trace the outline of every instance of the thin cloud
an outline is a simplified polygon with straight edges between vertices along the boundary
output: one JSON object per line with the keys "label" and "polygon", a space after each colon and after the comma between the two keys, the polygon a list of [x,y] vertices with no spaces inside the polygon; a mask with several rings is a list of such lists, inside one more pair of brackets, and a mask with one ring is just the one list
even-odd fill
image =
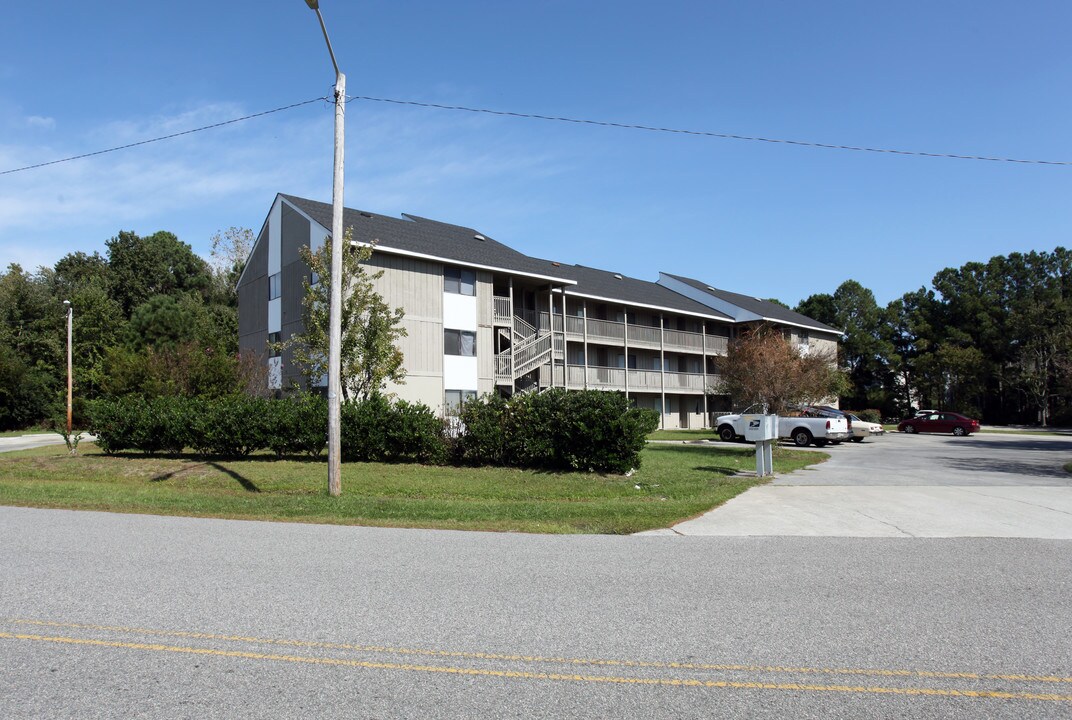
{"label": "thin cloud", "polygon": [[50,117],[32,115],[26,117],[24,122],[28,127],[33,128],[52,130],[56,127],[56,122],[54,118]]}
{"label": "thin cloud", "polygon": [[[147,232],[171,230],[206,255],[212,230],[233,225],[258,226],[276,191],[328,200],[331,193],[332,113],[312,110],[265,118],[149,145],[0,177],[0,263],[17,262],[29,266],[52,263],[70,251],[98,249],[121,228]],[[347,120],[347,204],[389,214],[408,212],[472,224],[484,221],[471,212],[475,198],[486,198],[504,185],[512,186],[526,178],[554,176],[566,167],[557,152],[527,150],[524,145],[486,132],[487,119],[421,117],[404,111],[365,111]],[[50,135],[50,144],[25,142],[0,147],[0,167],[16,167],[171,133],[247,114],[250,109],[231,103],[219,103],[136,121],[117,121],[94,127],[62,143]]]}

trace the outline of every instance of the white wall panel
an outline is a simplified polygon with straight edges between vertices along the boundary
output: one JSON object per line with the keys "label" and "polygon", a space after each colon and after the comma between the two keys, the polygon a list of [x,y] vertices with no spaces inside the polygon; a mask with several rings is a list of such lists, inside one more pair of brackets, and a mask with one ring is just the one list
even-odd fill
{"label": "white wall panel", "polygon": [[[475,331],[477,330],[477,301],[476,297],[450,293],[443,293],[444,311],[443,320],[445,328]],[[448,389],[455,389],[449,386]]]}
{"label": "white wall panel", "polygon": [[277,199],[270,212],[269,221],[268,275],[273,275],[281,271],[281,225],[282,219],[281,200]]}
{"label": "white wall panel", "polygon": [[315,253],[322,247],[327,236],[330,235],[330,231],[326,230],[315,222],[310,222],[310,229],[309,248]]}
{"label": "white wall panel", "polygon": [[444,389],[472,390],[476,392],[479,388],[478,381],[478,366],[476,357],[468,357],[445,355],[443,381]]}
{"label": "white wall panel", "polygon": [[281,332],[281,297],[268,301],[268,333]]}

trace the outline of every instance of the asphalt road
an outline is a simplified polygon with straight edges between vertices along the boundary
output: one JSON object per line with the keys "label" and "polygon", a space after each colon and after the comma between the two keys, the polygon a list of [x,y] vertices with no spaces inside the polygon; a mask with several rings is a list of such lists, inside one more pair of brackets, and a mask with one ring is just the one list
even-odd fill
{"label": "asphalt road", "polygon": [[1072,539],[1072,476],[1062,466],[1072,460],[1072,437],[1020,434],[979,434],[962,438],[945,435],[893,434],[828,448],[830,460],[795,472],[777,476],[770,484],[753,489],[705,515],[675,526],[673,532],[685,534],[745,536],[750,535],[876,537],[1002,537]]}
{"label": "asphalt road", "polygon": [[0,718],[129,717],[342,717],[363,718],[556,717],[755,718],[1072,718],[1072,542],[1014,539],[641,537],[551,536],[337,527],[0,508]]}

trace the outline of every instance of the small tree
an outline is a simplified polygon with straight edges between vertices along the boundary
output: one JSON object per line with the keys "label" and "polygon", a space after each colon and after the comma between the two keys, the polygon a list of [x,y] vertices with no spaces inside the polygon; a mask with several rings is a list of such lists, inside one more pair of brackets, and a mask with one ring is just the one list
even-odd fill
{"label": "small tree", "polygon": [[766,403],[769,412],[779,414],[785,412],[790,405],[814,403],[838,395],[846,386],[845,374],[838,369],[834,355],[812,351],[804,355],[776,329],[766,326],[760,326],[751,332],[736,339],[729,344],[727,355],[718,362],[720,378],[713,388],[715,392],[730,395],[735,404],[742,405]]}
{"label": "small tree", "polygon": [[[392,309],[374,289],[374,284],[384,272],[368,273],[362,265],[371,258],[373,248],[367,245],[351,246],[352,227],[345,232],[342,275],[342,302],[341,382],[344,399],[365,399],[385,388],[387,382],[404,383],[403,355],[396,345],[398,339],[408,334],[401,324],[405,312],[400,308]],[[307,245],[300,248],[300,255],[319,282],[314,283],[307,277],[304,282],[303,314],[304,330],[283,342],[280,346],[290,348],[305,380],[310,385],[327,374],[329,347],[329,315],[331,246],[332,238],[328,237],[320,250],[314,253]]]}

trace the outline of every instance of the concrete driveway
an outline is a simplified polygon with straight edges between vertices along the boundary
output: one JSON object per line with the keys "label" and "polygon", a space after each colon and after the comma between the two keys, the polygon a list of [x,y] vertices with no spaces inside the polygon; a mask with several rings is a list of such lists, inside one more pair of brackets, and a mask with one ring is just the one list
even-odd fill
{"label": "concrete driveway", "polygon": [[[5,452],[29,449],[64,443],[63,437],[56,433],[32,433],[19,436],[12,436],[0,437],[0,452]],[[87,436],[83,436],[83,441],[89,442]]]}
{"label": "concrete driveway", "polygon": [[980,434],[965,438],[940,435],[906,435],[896,433],[828,448],[830,461],[775,478],[769,485],[754,488],[701,517],[678,524],[668,531],[684,535],[764,536],[910,537],[997,537],[1072,539],[1072,477],[1062,466],[1072,460],[1072,437],[1020,434]]}

